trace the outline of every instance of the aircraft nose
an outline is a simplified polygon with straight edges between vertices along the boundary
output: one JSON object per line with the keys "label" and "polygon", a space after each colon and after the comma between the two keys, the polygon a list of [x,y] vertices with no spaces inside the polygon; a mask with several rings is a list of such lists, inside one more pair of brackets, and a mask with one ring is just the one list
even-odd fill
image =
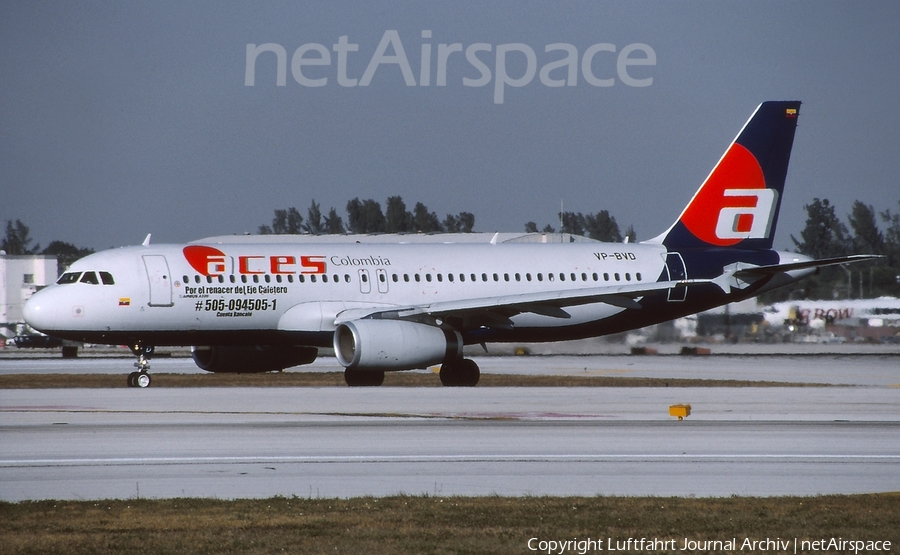
{"label": "aircraft nose", "polygon": [[40,291],[34,294],[25,303],[23,309],[23,316],[26,323],[33,328],[40,331],[52,330],[54,321],[52,307],[47,292]]}

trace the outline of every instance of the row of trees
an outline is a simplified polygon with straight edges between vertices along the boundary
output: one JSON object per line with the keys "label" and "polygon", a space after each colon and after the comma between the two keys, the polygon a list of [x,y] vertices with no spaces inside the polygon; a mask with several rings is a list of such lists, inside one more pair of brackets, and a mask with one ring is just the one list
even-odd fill
{"label": "row of trees", "polygon": [[[791,237],[798,252],[818,259],[855,254],[877,254],[885,257],[874,262],[826,268],[813,277],[764,295],[764,302],[792,299],[818,299],[874,297],[882,295],[900,296],[900,201],[896,212],[890,209],[880,212],[859,201],[854,202],[845,222],[836,214],[835,207],[826,199],[816,198],[805,207],[807,218],[799,238]],[[386,212],[375,200],[354,198],[346,204],[346,222],[333,207],[326,216],[322,214],[320,205],[313,200],[304,218],[295,207],[276,211],[271,225],[259,226],[259,234],[299,234],[388,233],[473,232],[475,216],[468,212],[449,214],[442,220],[422,203],[417,203],[410,212],[400,196],[388,197]],[[43,254],[57,256],[61,270],[76,260],[95,251],[60,241],[52,241],[44,250],[31,239],[29,227],[19,220],[6,222],[5,234],[0,249],[11,255]],[[623,236],[618,224],[607,210],[593,214],[562,212],[560,232],[585,236],[602,241],[619,242],[626,238],[630,241],[637,240],[633,229],[630,225]],[[538,228],[534,221],[525,224],[525,232],[537,232]],[[551,233],[556,231],[548,224],[542,231]]]}
{"label": "row of trees", "polygon": [[307,216],[305,220],[296,208],[276,209],[271,226],[263,225],[258,228],[259,234],[296,234],[300,233],[319,234],[368,233],[429,233],[433,232],[468,233],[473,231],[475,220],[474,215],[468,212],[462,212],[456,215],[448,214],[442,222],[435,212],[429,211],[424,203],[418,202],[412,211],[408,211],[400,195],[387,198],[386,211],[382,211],[381,204],[371,199],[362,200],[355,198],[347,203],[347,223],[345,227],[343,218],[339,216],[335,208],[331,208],[327,216],[323,216],[320,205],[313,200],[307,211]]}
{"label": "row of trees", "polygon": [[900,212],[893,212],[889,209],[879,213],[870,205],[855,201],[845,223],[836,215],[834,206],[826,199],[815,198],[810,204],[805,205],[807,220],[799,238],[791,237],[798,252],[816,258],[824,258],[858,254],[881,254],[885,259],[871,262],[822,269],[818,274],[787,288],[777,290],[766,296],[767,300],[801,299],[866,298],[885,295],[900,296]]}
{"label": "row of trees", "polygon": [[41,249],[39,243],[32,246],[33,240],[30,235],[30,228],[18,219],[14,221],[7,221],[5,233],[0,249],[10,255],[30,255],[39,254],[56,256],[58,261],[58,269],[60,273],[76,260],[94,252],[93,248],[79,248],[72,244],[61,241],[52,241],[46,248]]}
{"label": "row of trees", "polygon": [[[299,234],[388,233],[428,233],[435,232],[458,233],[469,233],[473,231],[476,217],[468,211],[448,215],[442,220],[422,203],[418,201],[412,211],[407,210],[405,203],[400,195],[387,198],[386,210],[382,211],[381,204],[373,199],[362,200],[355,198],[346,204],[347,225],[335,208],[331,208],[327,215],[323,215],[320,204],[313,200],[307,211],[305,220],[296,207],[275,210],[271,225],[263,225],[258,228],[258,234]],[[583,236],[602,241],[621,242],[624,237],[614,217],[605,209],[595,214],[564,212],[560,214],[560,232]],[[538,233],[536,222],[530,221],[525,224],[525,232]],[[629,226],[625,236],[633,242],[636,237],[633,227]],[[541,230],[546,233],[555,233],[556,229],[548,224]]]}
{"label": "row of trees", "polygon": [[[586,214],[571,212],[560,212],[560,232],[587,237],[600,241],[613,242],[623,242],[623,237],[615,218],[611,216],[607,210],[602,210],[595,214]],[[636,241],[636,235],[633,226],[629,225],[624,238],[631,242]],[[525,224],[525,231],[531,233],[538,232],[537,223],[530,221]],[[555,229],[548,224],[541,230],[545,233],[554,233]]]}

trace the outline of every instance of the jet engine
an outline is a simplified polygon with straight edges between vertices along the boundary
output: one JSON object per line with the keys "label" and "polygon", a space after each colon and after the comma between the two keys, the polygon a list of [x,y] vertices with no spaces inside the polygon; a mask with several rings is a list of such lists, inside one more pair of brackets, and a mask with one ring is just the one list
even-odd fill
{"label": "jet engine", "polygon": [[192,351],[192,358],[199,368],[211,372],[240,373],[256,373],[280,370],[302,364],[309,364],[317,358],[317,349],[313,347],[297,346],[193,346]]}
{"label": "jet engine", "polygon": [[338,326],[334,334],[334,350],[339,363],[350,370],[405,370],[422,368],[448,361],[461,359],[463,343],[461,336],[458,332],[445,330],[432,325],[394,320],[374,320],[357,320],[343,323]]}

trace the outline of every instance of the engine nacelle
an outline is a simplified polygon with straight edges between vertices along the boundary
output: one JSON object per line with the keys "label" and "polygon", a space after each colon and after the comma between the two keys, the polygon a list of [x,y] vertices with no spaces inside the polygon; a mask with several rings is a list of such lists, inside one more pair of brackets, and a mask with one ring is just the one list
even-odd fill
{"label": "engine nacelle", "polygon": [[193,346],[192,351],[192,358],[199,368],[211,372],[240,373],[259,373],[280,370],[302,364],[309,364],[317,358],[317,349],[313,347],[289,346]]}
{"label": "engine nacelle", "polygon": [[421,368],[461,358],[463,344],[461,336],[458,332],[444,330],[432,325],[393,320],[356,320],[339,324],[334,335],[334,349],[338,362],[348,369],[373,370],[405,370]]}

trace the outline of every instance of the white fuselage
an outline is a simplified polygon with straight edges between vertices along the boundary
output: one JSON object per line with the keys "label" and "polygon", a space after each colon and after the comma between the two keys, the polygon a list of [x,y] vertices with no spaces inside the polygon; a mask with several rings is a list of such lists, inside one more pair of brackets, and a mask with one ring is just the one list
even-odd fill
{"label": "white fuselage", "polygon": [[[51,332],[107,332],[251,330],[287,330],[297,332],[333,332],[337,316],[345,311],[428,305],[441,302],[496,298],[558,290],[565,291],[656,282],[665,271],[665,248],[657,245],[597,243],[547,244],[262,244],[211,245],[203,257],[198,271],[185,257],[185,245],[152,245],[120,248],[91,255],[74,263],[67,273],[83,273],[77,282],[50,286],[38,294],[29,308],[29,321],[39,329]],[[591,303],[567,308],[570,317],[564,318],[529,312],[511,316],[515,329],[566,327],[607,318],[625,309],[605,303]],[[83,272],[107,272],[115,284],[86,283]]]}

